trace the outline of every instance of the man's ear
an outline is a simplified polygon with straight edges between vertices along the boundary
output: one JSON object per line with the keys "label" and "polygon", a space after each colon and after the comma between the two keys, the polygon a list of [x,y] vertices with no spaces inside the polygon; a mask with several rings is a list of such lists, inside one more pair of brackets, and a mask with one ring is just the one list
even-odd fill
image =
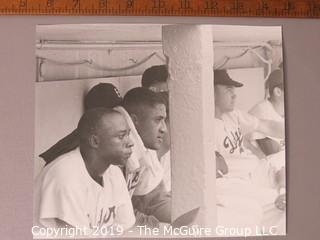
{"label": "man's ear", "polygon": [[138,116],[136,114],[132,113],[131,115],[130,113],[130,116],[132,120],[132,121],[136,127],[139,123]]}
{"label": "man's ear", "polygon": [[275,94],[278,98],[279,97],[282,95],[282,91],[279,87],[275,87],[273,91],[274,92],[274,96]]}
{"label": "man's ear", "polygon": [[98,148],[100,141],[99,137],[96,135],[92,134],[88,139],[89,143],[90,146],[94,148]]}

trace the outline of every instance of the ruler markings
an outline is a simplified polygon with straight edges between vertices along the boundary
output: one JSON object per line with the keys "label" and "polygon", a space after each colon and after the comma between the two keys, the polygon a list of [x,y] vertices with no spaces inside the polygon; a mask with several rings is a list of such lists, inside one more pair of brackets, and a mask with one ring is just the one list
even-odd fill
{"label": "ruler markings", "polygon": [[153,16],[245,16],[268,17],[299,17],[320,18],[320,0],[228,0],[171,0],[81,0],[0,0],[0,14],[6,14],[29,15],[33,14],[66,15],[91,15],[95,14],[102,15],[125,15],[136,16],[140,15]]}

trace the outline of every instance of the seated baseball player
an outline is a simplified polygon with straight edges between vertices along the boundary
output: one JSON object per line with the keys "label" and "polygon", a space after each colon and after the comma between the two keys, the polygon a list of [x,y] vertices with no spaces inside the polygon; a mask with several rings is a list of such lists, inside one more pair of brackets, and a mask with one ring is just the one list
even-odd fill
{"label": "seated baseball player", "polygon": [[42,170],[36,180],[34,191],[34,225],[40,226],[57,228],[68,227],[80,228],[84,230],[84,234],[101,233],[102,235],[106,232],[96,230],[114,226],[120,226],[120,230],[126,230],[133,226],[135,222],[135,218],[131,201],[123,174],[118,166],[125,165],[132,152],[132,148],[133,144],[129,136],[130,129],[121,114],[111,109],[103,108],[95,108],[85,112],[79,122],[77,129],[79,137],[79,146],[73,150],[60,156],[45,167]]}
{"label": "seated baseball player", "polygon": [[[252,115],[258,118],[272,120],[284,123],[284,108],[283,71],[278,69],[271,73],[269,77],[266,82],[269,92],[269,98],[259,103],[252,108],[249,112]],[[267,155],[273,154],[280,151],[284,149],[285,142],[284,138],[276,138],[266,135],[259,133],[252,134],[252,138],[256,140],[262,151]]]}
{"label": "seated baseball player", "polygon": [[167,132],[166,132],[162,143],[160,147],[157,151],[157,154],[164,171],[163,182],[166,190],[169,192],[171,191],[171,171],[170,148],[170,143],[169,110],[169,105],[168,86],[167,82],[169,74],[168,75],[168,70],[166,65],[155,65],[145,70],[142,76],[141,84],[143,88],[144,87],[149,89],[162,95],[166,101],[166,107],[167,119],[166,117]]}
{"label": "seated baseball player", "polygon": [[285,124],[270,120],[259,119],[249,114],[235,109],[235,103],[236,99],[235,88],[244,86],[242,84],[231,79],[225,70],[215,70],[214,74],[215,96],[215,117],[218,123],[222,128],[220,127],[218,132],[221,136],[218,135],[220,141],[217,141],[219,152],[224,156],[232,156],[241,154],[245,154],[245,149],[243,146],[243,136],[254,131],[266,134],[270,136],[284,138],[284,125]]}
{"label": "seated baseball player", "polygon": [[166,117],[166,103],[162,96],[144,87],[138,87],[128,91],[123,100],[123,106],[129,115],[142,141],[145,148],[145,155],[148,156],[148,161],[144,164],[146,167],[142,173],[132,198],[135,209],[147,215],[152,215],[161,222],[165,222],[170,223],[171,219],[171,197],[166,190],[163,183],[163,169],[159,161],[156,150],[158,150],[163,142],[167,129],[165,121]]}
{"label": "seated baseball player", "polygon": [[[163,169],[163,182],[165,189],[167,192],[171,192],[171,165],[170,146],[170,141],[171,143],[170,134],[170,128],[169,115],[169,111],[167,110],[167,117],[165,121],[166,123],[167,131],[165,135],[164,136],[163,141],[158,151],[157,150],[157,155]],[[168,96],[167,93],[163,93],[164,97],[164,98],[168,100]],[[166,104],[167,109],[168,109],[168,104]]]}
{"label": "seated baseball player", "polygon": [[[249,113],[258,118],[272,120],[284,123],[284,93],[283,72],[281,69],[277,69],[272,72],[266,82],[266,85],[269,92],[269,98],[259,103],[250,110]],[[276,204],[279,209],[285,209],[285,171],[284,164],[285,158],[284,154],[276,154],[281,151],[285,151],[285,138],[277,138],[255,132],[250,137],[256,140],[258,145],[264,153],[265,155],[269,156],[275,160],[279,166],[276,176],[277,182],[279,186],[281,193],[276,201]]]}
{"label": "seated baseball player", "polygon": [[[215,137],[216,149],[224,158],[228,167],[228,178],[221,178],[217,179],[217,189],[218,195],[229,196],[234,196],[235,202],[237,198],[248,198],[256,200],[265,211],[267,207],[274,206],[274,202],[278,195],[277,190],[267,186],[259,186],[255,184],[256,178],[262,177],[254,173],[260,165],[268,165],[261,160],[254,156],[245,148],[243,140],[245,135],[254,131],[278,138],[284,138],[284,124],[270,120],[259,119],[247,113],[235,109],[235,102],[236,98],[235,89],[244,85],[231,79],[225,70],[214,70],[215,104]],[[270,173],[267,168],[265,170],[266,174]],[[276,176],[272,175],[273,179]]]}

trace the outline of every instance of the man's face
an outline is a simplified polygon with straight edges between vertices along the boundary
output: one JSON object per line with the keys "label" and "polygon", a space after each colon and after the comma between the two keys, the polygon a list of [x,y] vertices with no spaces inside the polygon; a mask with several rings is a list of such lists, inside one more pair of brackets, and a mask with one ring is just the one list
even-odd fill
{"label": "man's face", "polygon": [[215,107],[219,109],[221,112],[222,113],[229,112],[234,110],[236,96],[235,91],[235,87],[232,86],[222,85],[219,84],[214,86],[215,88]]}
{"label": "man's face", "polygon": [[284,91],[282,86],[282,88],[280,87],[275,87],[273,91],[273,95],[274,95],[278,102],[283,103],[284,101]]}
{"label": "man's face", "polygon": [[149,87],[149,89],[155,92],[168,92],[168,86],[167,82],[159,82],[155,83]]}
{"label": "man's face", "polygon": [[162,147],[168,151],[170,148],[170,144],[171,140],[170,135],[170,127],[169,120],[168,118],[164,121],[166,122],[167,132],[165,133],[162,145]]}
{"label": "man's face", "polygon": [[165,121],[166,117],[166,108],[164,104],[157,104],[153,106],[155,107],[146,106],[136,118],[135,125],[138,132],[146,148],[157,150],[159,149],[163,141],[167,129]]}
{"label": "man's face", "polygon": [[133,143],[129,137],[130,129],[127,123],[121,114],[114,114],[103,118],[101,122],[101,129],[98,134],[99,138],[99,150],[101,158],[102,158],[114,165],[125,165],[127,160],[131,156]]}

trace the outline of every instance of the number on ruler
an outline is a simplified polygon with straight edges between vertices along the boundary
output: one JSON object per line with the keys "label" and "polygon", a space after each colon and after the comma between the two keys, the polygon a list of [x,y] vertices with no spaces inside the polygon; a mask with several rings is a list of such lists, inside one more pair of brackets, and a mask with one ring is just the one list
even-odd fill
{"label": "number on ruler", "polygon": [[49,8],[53,7],[54,3],[54,0],[47,0],[47,7]]}
{"label": "number on ruler", "polygon": [[153,0],[153,9],[160,9],[165,7],[165,2],[162,0]]}
{"label": "number on ruler", "polygon": [[231,10],[233,10],[237,12],[239,12],[243,10],[244,10],[243,2],[238,1],[240,0],[235,0],[232,5]]}
{"label": "number on ruler", "polygon": [[19,7],[22,8],[26,8],[27,6],[27,0],[20,0]]}
{"label": "number on ruler", "polygon": [[180,8],[183,9],[191,9],[191,4],[190,0],[181,0],[180,3]]}
{"label": "number on ruler", "polygon": [[127,0],[127,8],[133,8],[134,4],[134,0]]}
{"label": "number on ruler", "polygon": [[289,0],[287,2],[286,0],[283,10],[287,11],[288,14],[290,11],[295,9],[295,5],[294,2],[293,2]]}
{"label": "number on ruler", "polygon": [[315,1],[311,1],[313,2],[309,2],[309,8],[311,15],[315,15],[314,16],[319,14],[320,8],[320,3],[319,3]]}
{"label": "number on ruler", "polygon": [[205,3],[205,9],[208,10],[217,10],[218,8],[218,2],[215,0],[206,0]]}
{"label": "number on ruler", "polygon": [[99,3],[99,8],[104,9],[102,8],[107,8],[108,4],[108,1],[106,0],[100,0]]}
{"label": "number on ruler", "polygon": [[269,6],[267,1],[266,0],[262,0],[260,4],[260,9],[258,10],[265,11],[269,10]]}
{"label": "number on ruler", "polygon": [[73,0],[73,8],[80,8],[80,0]]}

